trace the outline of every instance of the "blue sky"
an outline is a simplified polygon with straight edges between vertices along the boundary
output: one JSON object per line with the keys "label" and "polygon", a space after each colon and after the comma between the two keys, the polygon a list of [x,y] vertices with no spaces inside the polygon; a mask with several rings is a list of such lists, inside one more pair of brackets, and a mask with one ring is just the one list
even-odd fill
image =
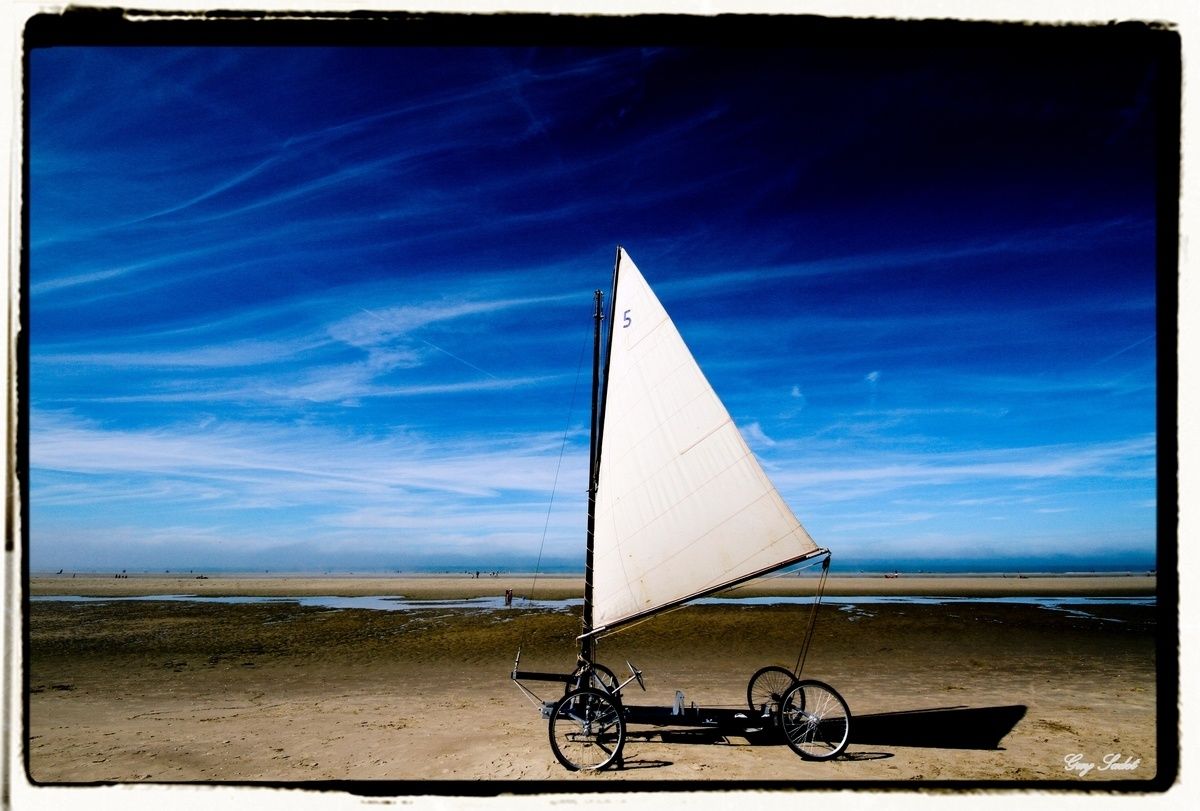
{"label": "blue sky", "polygon": [[960,563],[962,567],[1155,565],[1155,66],[1138,53],[1048,53],[1033,49],[320,48],[170,47],[45,47],[30,54],[30,557],[33,570],[522,568],[582,564],[591,292],[609,284],[615,244],[623,244],[651,283],[785,499],[839,567]]}

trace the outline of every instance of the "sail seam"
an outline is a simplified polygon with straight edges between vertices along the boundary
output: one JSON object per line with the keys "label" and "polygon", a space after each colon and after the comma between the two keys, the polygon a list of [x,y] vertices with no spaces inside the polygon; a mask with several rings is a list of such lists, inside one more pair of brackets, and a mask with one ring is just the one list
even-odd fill
{"label": "sail seam", "polygon": [[[630,533],[627,537],[632,538],[683,504],[686,500],[724,475],[748,458],[755,459],[751,450],[743,445],[744,450],[726,465],[698,485],[693,492],[683,499],[672,502]],[[707,536],[749,507],[756,503],[776,489],[764,472],[762,476],[767,487],[761,489],[760,494],[707,533],[696,538],[690,546]],[[677,463],[678,459],[673,459],[624,492],[628,494],[640,489],[659,474]],[[785,521],[789,518],[798,526],[802,526],[789,508],[790,515],[784,515]],[[720,428],[730,424],[731,420],[724,423],[706,435],[705,439],[716,433]],[[704,441],[700,440],[691,446],[689,450]],[[614,495],[612,504],[620,500]]]}
{"label": "sail seam", "polygon": [[[709,391],[701,391],[663,419],[654,424],[640,436],[633,440],[618,458],[606,465],[601,459],[602,468],[618,463],[632,453],[664,426],[686,410],[691,405],[709,395]],[[727,417],[713,428],[681,450],[678,449],[676,458],[671,459],[642,478],[637,484],[626,488],[626,493],[630,492],[646,483],[675,463],[681,456],[691,450],[725,426],[733,423],[732,417]],[[717,403],[721,404],[718,397]]]}

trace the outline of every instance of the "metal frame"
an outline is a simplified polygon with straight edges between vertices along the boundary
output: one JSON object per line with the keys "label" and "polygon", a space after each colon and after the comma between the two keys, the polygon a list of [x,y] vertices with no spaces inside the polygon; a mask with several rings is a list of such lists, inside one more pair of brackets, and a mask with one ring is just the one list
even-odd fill
{"label": "metal frame", "polygon": [[[815,680],[795,679],[775,702],[764,703],[760,709],[686,706],[681,691],[673,707],[625,704],[621,692],[634,680],[645,690],[642,672],[627,662],[632,675],[613,689],[595,688],[586,677],[595,664],[583,661],[571,674],[562,674],[519,670],[520,650],[510,677],[550,722],[551,746],[556,756],[567,769],[603,769],[624,764],[623,751],[628,725],[638,725],[659,728],[709,729],[724,735],[746,735],[764,731],[780,733],[790,748],[806,760],[828,760],[842,755],[848,742],[851,717],[846,701],[831,687]],[[561,719],[568,730],[558,732],[571,748],[603,753],[596,762],[583,764],[562,753],[554,727]],[[545,701],[522,683],[522,679],[566,684],[566,693],[555,701]],[[828,707],[833,707],[832,721],[825,716]]]}
{"label": "metal frame", "polygon": [[[678,705],[672,707],[625,704],[621,697],[621,691],[635,680],[644,688],[641,671],[628,664],[634,674],[620,684],[616,692],[610,694],[620,704],[625,723],[661,727],[673,726],[711,728],[729,732],[755,730],[778,726],[778,713],[766,707],[758,714],[749,709],[719,708],[685,707]],[[523,684],[521,680],[550,682],[570,685],[579,682],[587,672],[590,663],[583,663],[572,673],[566,674],[519,670],[520,653],[519,649],[511,677],[519,688],[547,714],[557,701],[546,701]]]}

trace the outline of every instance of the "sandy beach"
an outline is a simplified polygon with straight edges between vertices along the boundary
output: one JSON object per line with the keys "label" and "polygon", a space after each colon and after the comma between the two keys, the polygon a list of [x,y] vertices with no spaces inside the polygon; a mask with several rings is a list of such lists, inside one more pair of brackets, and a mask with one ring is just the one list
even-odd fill
{"label": "sandy beach", "polygon": [[[643,781],[732,781],[786,785],[840,781],[1152,781],[1158,769],[1155,608],[1128,604],[1042,606],[1004,603],[822,605],[804,675],[831,683],[847,700],[855,716],[847,756],[825,764],[802,761],[778,740],[633,727],[625,749],[625,769],[592,776],[566,772],[552,756],[540,712],[508,678],[519,646],[523,669],[566,671],[573,665],[580,610],[507,609],[331,610],[286,602],[244,604],[146,601],[38,602],[29,606],[28,771],[39,782],[152,781],[579,781],[592,786]],[[627,703],[671,705],[677,690],[700,706],[741,706],[750,674],[765,664],[793,665],[809,614],[806,606],[689,606],[600,641],[599,660],[625,675],[627,658],[645,672],[647,691],[626,687]],[[497,595],[507,588],[548,600],[579,595],[578,578],[434,577],[33,577],[30,593],[111,596],[126,594],[379,595],[434,598]],[[1071,596],[1154,595],[1154,577],[958,578],[831,578],[826,594],[1037,595]],[[803,593],[812,581],[793,577],[759,584],[760,589]],[[561,685],[530,683],[543,698],[557,698]]]}
{"label": "sandy beach", "polygon": [[[285,574],[271,575],[161,575],[134,574],[119,578],[111,574],[41,575],[30,578],[30,595],[138,596],[187,594],[208,596],[402,596],[417,599],[446,599],[501,595],[509,588],[518,596],[547,600],[583,597],[583,577],[554,575],[507,575],[474,577],[443,575],[391,576]],[[1023,576],[1015,575],[975,576],[942,576],[916,574],[891,577],[829,576],[824,593],[833,596],[906,595],[965,597],[998,596],[1136,596],[1156,594],[1156,578],[1152,575]],[[818,578],[792,576],[754,581],[727,593],[733,596],[782,595],[812,595]]]}

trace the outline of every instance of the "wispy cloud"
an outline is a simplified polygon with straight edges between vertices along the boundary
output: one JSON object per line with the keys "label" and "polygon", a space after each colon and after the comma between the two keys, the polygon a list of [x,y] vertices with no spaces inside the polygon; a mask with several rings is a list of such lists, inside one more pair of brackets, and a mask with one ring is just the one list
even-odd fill
{"label": "wispy cloud", "polygon": [[[541,533],[564,422],[570,425],[563,481],[584,477],[591,290],[608,285],[614,243],[631,250],[766,468],[805,522],[854,548],[881,534],[897,550],[999,547],[1014,538],[1112,547],[1152,543],[1156,372],[1153,177],[1142,178],[1152,109],[1128,118],[1126,100],[1149,73],[1120,53],[1061,66],[1064,76],[1000,55],[941,83],[939,54],[913,55],[918,65],[899,76],[875,57],[824,52],[791,62],[765,53],[661,48],[133,49],[36,49],[30,71],[30,368],[33,556],[70,549],[100,560],[104,542],[166,561],[174,553],[221,560],[222,544],[308,561],[386,560],[388,550],[528,550]],[[573,484],[560,491],[549,534],[555,550],[577,551],[583,494]],[[1053,128],[1028,111],[1070,109]]]}
{"label": "wispy cloud", "polygon": [[773,446],[777,443],[766,434],[758,422],[754,422],[743,426],[739,426],[742,434],[752,448],[768,448]]}
{"label": "wispy cloud", "polygon": [[[262,498],[295,506],[311,506],[313,494],[324,492],[327,506],[336,509],[339,499],[394,498],[419,492],[493,498],[504,492],[549,494],[559,438],[550,435],[462,438],[453,443],[437,442],[398,431],[386,437],[368,437],[321,427],[221,423],[140,430],[108,428],[61,413],[35,412],[31,424],[32,469],[40,476],[51,472],[93,477],[146,477],[161,484],[165,477],[173,482],[159,494],[210,502],[216,486],[222,488],[226,507]],[[112,478],[96,478],[87,485],[94,492],[103,492],[107,486],[123,492],[123,484]],[[70,488],[61,482],[50,493],[61,504]],[[195,490],[183,486],[187,482],[199,483]],[[579,467],[579,458],[570,457],[572,467]]]}
{"label": "wispy cloud", "polygon": [[925,451],[909,453],[845,453],[832,446],[816,454],[806,454],[794,443],[789,443],[786,453],[807,457],[806,463],[771,473],[779,487],[799,493],[817,494],[824,498],[876,496],[911,487],[947,487],[966,483],[983,484],[996,481],[1037,482],[1047,480],[1104,478],[1108,479],[1153,481],[1156,474],[1155,461],[1156,439],[1151,436],[1105,443],[981,449],[976,451]]}
{"label": "wispy cloud", "polygon": [[[35,414],[32,471],[39,488],[32,516],[41,537],[55,539],[35,549],[35,560],[75,566],[150,565],[238,565],[238,561],[273,567],[331,565],[342,569],[391,561],[424,561],[441,554],[533,556],[546,534],[551,558],[583,548],[578,518],[584,508],[582,495],[569,489],[551,498],[561,436],[537,435],[484,436],[447,443],[398,431],[379,437],[312,426],[284,427],[227,423],[138,430],[104,428],[63,414]],[[586,448],[576,433],[561,474],[583,481]]]}
{"label": "wispy cloud", "polygon": [[832,277],[840,279],[863,274],[893,274],[899,270],[940,265],[956,266],[987,258],[1007,258],[1015,260],[1021,256],[1068,253],[1073,246],[1095,246],[1098,241],[1122,241],[1131,227],[1153,229],[1153,220],[1132,223],[1123,218],[1079,222],[1064,226],[1022,231],[1000,239],[978,239],[955,244],[942,243],[922,248],[899,247],[883,251],[862,251],[784,264],[768,264],[756,262],[749,268],[691,276],[662,285],[663,290],[678,295],[701,292],[713,293],[781,280],[815,280]]}
{"label": "wispy cloud", "polygon": [[200,368],[229,369],[281,362],[329,345],[332,340],[318,336],[282,337],[275,340],[237,339],[222,345],[201,345],[177,349],[162,349],[154,348],[140,351],[82,352],[64,352],[58,351],[38,352],[36,360],[48,368],[52,366],[92,366],[130,369],[153,368],[177,369],[195,367]]}
{"label": "wispy cloud", "polygon": [[[139,378],[133,391],[43,395],[42,402],[187,402],[298,401],[331,402],[463,392],[500,391],[560,382],[562,374],[495,373],[462,356],[469,350],[452,351],[442,345],[450,336],[436,344],[422,335],[427,328],[471,318],[478,323],[513,310],[561,305],[568,297],[560,295],[485,299],[455,298],[445,294],[436,301],[379,306],[298,327],[286,322],[274,328],[277,332],[254,338],[240,337],[245,328],[234,330],[232,339],[225,339],[212,327],[154,332],[142,337],[123,335],[119,340],[120,350],[98,351],[91,345],[86,352],[71,344],[47,345],[34,351],[34,360],[44,377],[64,369],[76,376],[91,368],[102,374],[119,369],[158,372],[157,377]],[[459,374],[454,378],[424,376],[413,383],[391,379],[398,370],[412,370],[430,363],[436,357],[449,358]],[[261,310],[254,316],[261,321],[280,319]],[[145,350],[129,350],[130,345],[147,346]],[[476,330],[468,330],[466,340],[472,340]],[[199,378],[192,371],[208,373]]]}

